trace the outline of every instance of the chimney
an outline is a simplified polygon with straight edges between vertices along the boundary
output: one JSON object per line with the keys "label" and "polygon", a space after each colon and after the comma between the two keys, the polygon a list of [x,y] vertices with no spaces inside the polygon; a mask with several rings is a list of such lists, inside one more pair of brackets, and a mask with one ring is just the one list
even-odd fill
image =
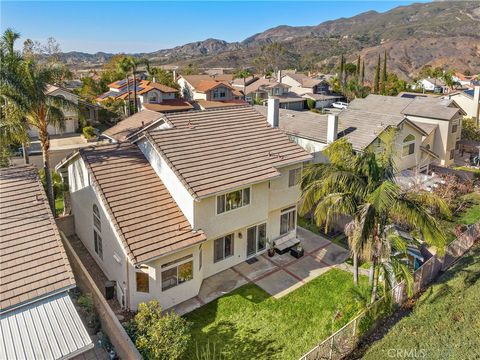
{"label": "chimney", "polygon": [[282,71],[280,70],[278,70],[277,81],[278,83],[282,83]]}
{"label": "chimney", "polygon": [[473,110],[474,108],[474,115],[477,126],[478,127],[479,126],[480,118],[480,86],[475,86],[474,89],[474,94],[473,99],[474,105]]}
{"label": "chimney", "polygon": [[154,75],[152,78],[152,82],[155,83],[156,83],[156,78]]}
{"label": "chimney", "polygon": [[270,98],[269,100],[268,98],[267,115],[267,122],[274,128],[278,128],[279,124],[279,99]]}
{"label": "chimney", "polygon": [[176,76],[177,78],[176,74],[176,70],[175,69],[172,71],[173,75],[173,81],[176,82]]}
{"label": "chimney", "polygon": [[327,126],[327,143],[329,144],[333,142],[337,139],[338,127],[338,114],[328,114],[327,121],[328,121]]}

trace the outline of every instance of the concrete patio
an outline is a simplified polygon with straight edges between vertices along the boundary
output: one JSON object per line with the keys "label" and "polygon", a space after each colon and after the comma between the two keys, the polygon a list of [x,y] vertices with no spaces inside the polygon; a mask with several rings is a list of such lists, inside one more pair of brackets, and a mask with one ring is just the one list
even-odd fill
{"label": "concrete patio", "polygon": [[180,315],[185,314],[248,283],[254,283],[275,298],[279,298],[287,294],[319,276],[336,266],[341,266],[349,256],[348,251],[323,237],[302,228],[298,227],[297,236],[304,249],[304,256],[298,260],[288,253],[282,255],[276,254],[271,258],[264,254],[257,256],[255,262],[251,263],[244,262],[210,277],[203,281],[199,295],[176,306],[172,309]]}

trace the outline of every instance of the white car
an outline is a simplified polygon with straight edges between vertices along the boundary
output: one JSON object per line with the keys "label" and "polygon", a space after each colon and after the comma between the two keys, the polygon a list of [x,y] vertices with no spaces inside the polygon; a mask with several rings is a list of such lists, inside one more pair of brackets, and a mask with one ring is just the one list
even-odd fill
{"label": "white car", "polygon": [[343,102],[334,102],[332,105],[332,107],[340,109],[347,109],[348,105],[347,103]]}

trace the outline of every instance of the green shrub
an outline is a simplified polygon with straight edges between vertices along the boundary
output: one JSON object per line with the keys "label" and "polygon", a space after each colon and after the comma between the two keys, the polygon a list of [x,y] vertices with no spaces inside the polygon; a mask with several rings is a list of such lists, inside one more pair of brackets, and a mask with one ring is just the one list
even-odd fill
{"label": "green shrub", "polygon": [[95,129],[91,126],[87,126],[83,128],[83,134],[86,139],[91,139],[96,137]]}
{"label": "green shrub", "polygon": [[162,309],[158,301],[154,300],[147,303],[141,303],[133,320],[125,326],[128,333],[134,342],[137,348],[145,359],[160,360],[173,360],[185,358],[184,357],[191,338],[190,331],[190,324],[184,319],[173,312],[162,314]]}
{"label": "green shrub", "polygon": [[91,333],[96,334],[100,329],[100,321],[95,309],[93,301],[91,294],[83,294],[78,297],[77,303],[80,308],[81,313],[82,313],[86,323],[87,327],[91,329]]}
{"label": "green shrub", "polygon": [[312,110],[313,109],[315,108],[315,104],[316,104],[315,100],[311,99],[307,99],[307,101],[306,101],[308,109]]}

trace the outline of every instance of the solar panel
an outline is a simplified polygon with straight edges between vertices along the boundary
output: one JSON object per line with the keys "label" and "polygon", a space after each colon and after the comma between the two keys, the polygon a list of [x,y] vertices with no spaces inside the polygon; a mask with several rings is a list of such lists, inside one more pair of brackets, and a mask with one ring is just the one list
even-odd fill
{"label": "solar panel", "polygon": [[472,89],[470,90],[464,90],[464,93],[472,97],[474,96],[474,90]]}

